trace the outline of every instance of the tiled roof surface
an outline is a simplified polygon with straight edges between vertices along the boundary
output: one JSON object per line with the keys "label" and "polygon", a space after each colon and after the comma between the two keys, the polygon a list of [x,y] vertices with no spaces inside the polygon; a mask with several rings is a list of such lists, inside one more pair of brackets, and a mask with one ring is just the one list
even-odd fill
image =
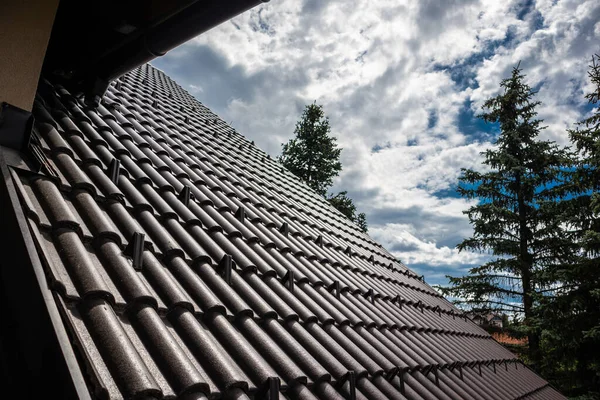
{"label": "tiled roof surface", "polygon": [[15,169],[11,170],[40,256],[92,394],[102,399],[179,397],[183,399],[282,397],[296,399],[324,398],[413,399],[560,399],[564,398],[413,273],[275,161],[253,145],[157,69],[146,65],[113,82],[100,107],[91,110],[61,87],[45,83],[35,103],[36,132],[49,162],[45,174]]}

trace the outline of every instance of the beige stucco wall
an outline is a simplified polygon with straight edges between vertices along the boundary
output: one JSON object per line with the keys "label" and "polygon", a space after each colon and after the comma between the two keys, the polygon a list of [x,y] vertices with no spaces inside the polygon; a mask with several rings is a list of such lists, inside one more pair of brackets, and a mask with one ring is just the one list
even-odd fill
{"label": "beige stucco wall", "polygon": [[0,0],[0,102],[4,101],[26,110],[31,111],[40,73],[59,0]]}

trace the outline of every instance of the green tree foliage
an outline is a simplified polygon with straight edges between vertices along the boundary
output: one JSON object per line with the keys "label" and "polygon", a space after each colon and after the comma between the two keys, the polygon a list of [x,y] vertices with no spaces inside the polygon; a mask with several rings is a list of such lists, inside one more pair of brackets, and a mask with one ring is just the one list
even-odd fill
{"label": "green tree foliage", "polygon": [[538,135],[543,128],[540,120],[536,119],[536,108],[539,104],[534,98],[535,92],[525,83],[520,68],[515,67],[510,78],[501,81],[502,93],[484,102],[481,118],[488,123],[498,124],[500,133],[494,147],[482,153],[485,173],[463,168],[458,190],[461,195],[469,199],[478,199],[479,203],[465,211],[474,229],[473,237],[466,239],[457,246],[459,250],[487,252],[494,256],[492,260],[482,265],[471,269],[467,277],[448,277],[452,286],[440,289],[445,293],[458,299],[457,303],[466,304],[476,310],[523,314],[528,339],[530,360],[535,364],[539,359],[539,331],[533,323],[535,300],[550,284],[544,272],[547,265],[555,263],[561,257],[562,245],[561,226],[556,217],[557,200],[562,197],[562,187],[556,184],[563,180],[564,165],[569,163],[569,154],[551,142],[538,140]]}
{"label": "green tree foliage", "polygon": [[[314,103],[305,107],[301,118],[296,125],[294,138],[287,143],[282,145],[282,153],[278,160],[293,173],[318,193],[325,197],[328,189],[332,185],[334,177],[338,176],[343,167],[339,160],[342,149],[337,147],[336,138],[330,135],[330,127],[328,118],[324,114],[323,107]],[[327,199],[336,208],[352,221],[358,225],[363,232],[367,232],[367,225],[365,213],[356,214],[356,208],[351,198],[347,197],[347,192],[343,191],[335,195],[330,195]]]}
{"label": "green tree foliage", "polygon": [[508,315],[506,314],[502,314],[502,321],[503,329],[508,329],[508,328],[510,325],[510,320]]}
{"label": "green tree foliage", "polygon": [[593,392],[600,393],[600,123],[600,58],[597,54],[592,60],[589,71],[589,76],[593,85],[593,91],[585,96],[595,108],[591,116],[578,123],[577,128],[569,132],[570,139],[578,154],[577,162],[572,169],[572,178],[570,182],[574,195],[563,203],[562,219],[567,228],[565,233],[571,246],[571,257],[568,263],[558,263],[547,273],[557,282],[556,289],[550,294],[541,298],[539,310],[539,323],[543,331],[542,335],[545,358],[542,372],[551,379],[568,394],[579,395]]}
{"label": "green tree foliage", "polygon": [[366,233],[368,230],[366,219],[366,215],[363,213],[356,213],[356,207],[352,199],[347,196],[347,191],[342,191],[335,195],[330,195],[327,199],[332,205],[349,219],[353,222],[357,224],[362,231]]}
{"label": "green tree foliage", "polygon": [[335,137],[330,136],[330,127],[328,118],[324,116],[323,107],[315,103],[306,106],[300,120],[296,125],[294,138],[282,146],[282,153],[279,160],[284,166],[301,179],[319,194],[325,196],[327,189],[332,185],[334,177],[338,176],[343,166],[339,160],[341,151],[337,146]]}
{"label": "green tree foliage", "polygon": [[366,214],[361,212],[357,215],[355,220],[354,221],[359,227],[360,228],[362,232],[367,233],[368,231],[368,225],[366,219]]}
{"label": "green tree foliage", "polygon": [[348,218],[348,219],[353,220],[356,218],[356,207],[353,202],[352,199],[347,196],[347,191],[342,191],[335,195],[328,196],[329,203]]}

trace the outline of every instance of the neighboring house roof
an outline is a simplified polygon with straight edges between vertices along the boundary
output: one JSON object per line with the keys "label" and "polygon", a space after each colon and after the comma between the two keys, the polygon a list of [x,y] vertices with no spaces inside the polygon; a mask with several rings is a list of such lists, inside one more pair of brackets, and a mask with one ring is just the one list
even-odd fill
{"label": "neighboring house roof", "polygon": [[113,82],[98,109],[85,108],[83,102],[60,87],[45,83],[34,106],[35,129],[48,160],[45,174],[12,167],[11,172],[53,294],[91,392],[99,398],[243,398],[281,395],[293,399],[384,398],[409,399],[469,399],[564,398],[405,266],[270,157],[249,142],[160,71],[147,64]]}
{"label": "neighboring house roof", "polygon": [[502,316],[498,314],[494,313],[485,313],[485,314],[469,312],[465,314],[469,319],[474,320],[479,319],[484,321],[489,322],[493,320],[498,320],[502,321]]}
{"label": "neighboring house roof", "polygon": [[500,343],[510,345],[521,345],[519,346],[527,345],[528,341],[526,337],[522,338],[518,338],[512,337],[509,333],[503,332],[492,332],[491,334],[494,339]]}

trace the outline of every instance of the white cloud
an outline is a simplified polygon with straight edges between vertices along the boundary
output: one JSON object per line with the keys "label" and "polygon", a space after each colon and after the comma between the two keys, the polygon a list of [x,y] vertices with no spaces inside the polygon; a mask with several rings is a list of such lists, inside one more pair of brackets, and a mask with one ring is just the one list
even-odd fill
{"label": "white cloud", "polygon": [[530,84],[539,89],[538,99],[544,102],[538,113],[548,127],[543,136],[566,143],[565,129],[581,117],[587,63],[592,54],[597,51],[600,37],[600,4],[595,0],[540,0],[533,2],[485,0],[457,1],[340,0],[336,1],[305,0],[292,2],[270,1],[208,32],[155,63],[260,147],[276,156],[282,143],[291,137],[303,105],[316,100],[330,117],[332,130],[342,147],[343,172],[334,188],[348,191],[368,217],[371,233],[390,247],[414,246],[414,250],[396,251],[401,259],[421,265],[438,266],[445,262],[463,272],[465,265],[481,261],[478,255],[458,254],[453,246],[472,232],[462,211],[472,203],[450,196],[462,168],[481,168],[479,152],[492,145],[482,127],[464,125],[465,106],[477,112],[485,99],[499,92],[499,83],[520,60]]}
{"label": "white cloud", "polygon": [[408,224],[388,224],[382,227],[376,227],[372,229],[371,235],[377,240],[385,246],[397,250],[391,252],[409,266],[412,264],[423,264],[433,267],[459,267],[465,265],[472,265],[480,263],[488,259],[488,256],[470,252],[459,252],[457,249],[446,246],[438,246],[435,242],[424,240],[416,236],[417,233],[412,225]]}
{"label": "white cloud", "polygon": [[581,118],[580,108],[585,102],[583,93],[590,90],[587,80],[587,66],[592,55],[598,52],[600,35],[597,22],[600,18],[600,4],[596,1],[550,1],[542,0],[536,2],[535,17],[542,25],[521,31],[516,37],[512,46],[499,48],[492,57],[485,61],[477,71],[477,81],[479,85],[472,93],[473,106],[479,108],[485,99],[499,92],[498,82],[510,74],[510,70],[520,62],[529,83],[531,87],[540,87],[537,99],[543,103],[539,110],[539,116],[548,127],[542,136],[567,145],[566,129],[572,127],[574,122]]}

